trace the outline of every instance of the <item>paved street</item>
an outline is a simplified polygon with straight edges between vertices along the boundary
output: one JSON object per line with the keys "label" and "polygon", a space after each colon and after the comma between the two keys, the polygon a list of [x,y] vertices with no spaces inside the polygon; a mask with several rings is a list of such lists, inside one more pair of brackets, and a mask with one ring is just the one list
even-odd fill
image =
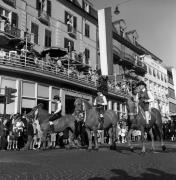
{"label": "paved street", "polygon": [[98,153],[95,151],[89,152],[85,150],[67,150],[63,149],[40,151],[14,151],[10,152],[4,151],[0,152],[0,180],[69,180],[104,180],[108,179],[113,180],[127,180],[131,179],[144,180],[150,179],[159,180],[176,180],[176,143],[167,143],[168,151],[164,153],[160,151],[157,144],[157,153],[152,153],[148,150],[145,155],[141,155],[140,152],[139,145],[136,144],[136,149],[134,153],[130,152],[125,145],[120,144],[117,151],[111,151],[106,148],[101,148]]}

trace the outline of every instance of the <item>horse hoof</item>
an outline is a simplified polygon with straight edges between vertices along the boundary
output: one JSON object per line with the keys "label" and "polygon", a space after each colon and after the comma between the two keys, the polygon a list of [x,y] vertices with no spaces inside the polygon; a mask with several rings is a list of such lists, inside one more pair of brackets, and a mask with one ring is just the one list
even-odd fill
{"label": "horse hoof", "polygon": [[130,151],[133,152],[134,152],[134,148],[132,147],[130,147]]}
{"label": "horse hoof", "polygon": [[164,144],[162,147],[163,152],[164,151],[166,151],[166,146]]}
{"label": "horse hoof", "polygon": [[92,148],[88,148],[88,150],[87,148],[88,152],[92,151]]}
{"label": "horse hoof", "polygon": [[95,151],[99,151],[99,148],[95,148]]}

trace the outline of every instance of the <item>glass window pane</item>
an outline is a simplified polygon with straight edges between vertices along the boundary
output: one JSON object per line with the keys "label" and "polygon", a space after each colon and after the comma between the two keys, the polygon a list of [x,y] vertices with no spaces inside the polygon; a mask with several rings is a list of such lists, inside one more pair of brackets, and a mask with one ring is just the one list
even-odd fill
{"label": "glass window pane", "polygon": [[44,86],[40,85],[38,85],[38,97],[43,98],[45,98],[49,99],[49,87]]}
{"label": "glass window pane", "polygon": [[23,81],[22,88],[22,96],[33,97],[35,97],[35,84],[34,83],[24,82]]}
{"label": "glass window pane", "polygon": [[36,104],[35,105],[35,100],[33,99],[24,99],[23,97],[22,102],[22,108],[33,108]]}

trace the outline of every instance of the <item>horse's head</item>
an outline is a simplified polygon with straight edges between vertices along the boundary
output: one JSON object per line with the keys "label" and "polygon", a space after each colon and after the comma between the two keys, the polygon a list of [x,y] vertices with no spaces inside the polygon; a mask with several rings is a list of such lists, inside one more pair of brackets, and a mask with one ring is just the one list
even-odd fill
{"label": "horse's head", "polygon": [[86,100],[82,98],[77,98],[74,103],[75,107],[75,111],[83,111],[89,109],[93,108],[92,107],[90,103]]}

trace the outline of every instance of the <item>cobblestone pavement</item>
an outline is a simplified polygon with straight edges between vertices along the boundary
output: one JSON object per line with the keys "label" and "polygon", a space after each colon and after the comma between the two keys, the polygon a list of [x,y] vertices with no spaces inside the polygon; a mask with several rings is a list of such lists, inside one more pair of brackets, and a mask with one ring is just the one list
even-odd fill
{"label": "cobblestone pavement", "polygon": [[93,151],[89,152],[83,149],[81,150],[66,150],[62,149],[41,151],[0,151],[0,180],[107,180],[150,180],[176,180],[176,143],[167,143],[167,152],[162,152],[157,146],[157,152],[153,153],[148,150],[146,154],[142,155],[140,152],[139,145],[136,144],[136,149],[134,153],[130,152],[126,145],[119,144],[117,151],[111,151],[107,148],[102,148],[98,151]]}

